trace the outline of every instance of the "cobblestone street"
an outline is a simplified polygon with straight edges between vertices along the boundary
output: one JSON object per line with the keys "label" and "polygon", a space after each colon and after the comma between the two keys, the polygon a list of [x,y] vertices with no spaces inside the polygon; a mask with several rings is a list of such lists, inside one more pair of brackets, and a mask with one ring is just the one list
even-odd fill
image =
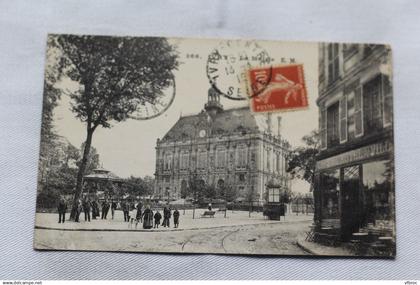
{"label": "cobblestone street", "polygon": [[[35,233],[35,245],[39,249],[97,250],[143,252],[147,251],[156,252],[170,252],[234,254],[271,254],[294,255],[304,255],[309,254],[296,245],[298,236],[303,234],[312,222],[312,216],[301,215],[297,216],[291,215],[286,217],[285,221],[268,221],[263,219],[261,213],[254,213],[248,219],[248,212],[237,212],[230,218],[223,218],[223,214],[215,218],[199,218],[193,220],[184,216],[183,220],[185,228],[176,229],[148,230],[129,230],[126,223],[114,221],[98,221],[78,224],[69,222],[66,230],[36,228]],[[99,224],[115,224],[111,230],[99,229]],[[88,225],[97,227],[92,230],[86,229]],[[82,230],[74,229],[74,225],[79,226]],[[118,230],[116,224],[123,228]],[[40,214],[44,215],[54,215],[52,214]]]}

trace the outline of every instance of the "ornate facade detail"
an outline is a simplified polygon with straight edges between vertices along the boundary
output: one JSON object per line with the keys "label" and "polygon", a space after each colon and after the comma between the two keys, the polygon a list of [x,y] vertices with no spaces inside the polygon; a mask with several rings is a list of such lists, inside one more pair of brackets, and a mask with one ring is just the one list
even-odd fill
{"label": "ornate facade detail", "polygon": [[[263,201],[265,185],[269,179],[276,178],[284,183],[285,188],[288,184],[288,178],[286,172],[286,151],[284,141],[280,139],[279,134],[275,135],[260,127],[248,107],[229,109],[224,110],[220,102],[220,95],[211,88],[203,111],[196,115],[186,116],[181,116],[175,124],[165,135],[162,139],[158,139],[156,147],[155,197],[177,199],[181,198],[182,189],[188,186],[189,177],[194,171],[205,182],[217,187],[227,182],[237,188],[240,197],[245,198],[253,189],[256,201]],[[277,157],[283,157],[280,161]]]}

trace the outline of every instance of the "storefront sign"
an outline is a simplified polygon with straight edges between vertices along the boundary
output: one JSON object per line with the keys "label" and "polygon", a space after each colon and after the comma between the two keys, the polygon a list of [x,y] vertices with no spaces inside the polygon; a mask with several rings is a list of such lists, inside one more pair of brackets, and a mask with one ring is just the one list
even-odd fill
{"label": "storefront sign", "polygon": [[378,143],[362,147],[358,149],[346,152],[333,157],[328,158],[317,162],[317,169],[321,170],[337,166],[351,163],[360,161],[382,155],[386,154],[390,151],[392,147],[391,142],[387,141]]}

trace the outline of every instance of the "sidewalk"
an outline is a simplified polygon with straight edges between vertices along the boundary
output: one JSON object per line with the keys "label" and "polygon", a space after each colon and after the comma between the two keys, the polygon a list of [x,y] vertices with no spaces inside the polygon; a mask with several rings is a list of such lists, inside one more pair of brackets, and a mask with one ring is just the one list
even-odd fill
{"label": "sidewalk", "polygon": [[337,247],[327,246],[314,242],[305,241],[305,236],[299,236],[297,241],[297,245],[303,249],[311,254],[315,255],[324,256],[357,256],[355,253],[346,248],[341,247]]}
{"label": "sidewalk", "polygon": [[[228,210],[226,219],[223,212],[216,212],[214,218],[201,218],[201,214],[204,213],[205,209],[195,209],[195,219],[192,218],[193,214],[193,210],[185,210],[185,216],[183,210],[180,211],[180,223],[179,228],[173,228],[173,220],[171,217],[171,227],[167,228],[160,226],[159,229],[144,230],[141,223],[138,224],[137,231],[179,231],[186,230],[207,229],[242,225],[265,224],[278,223],[292,223],[307,222],[313,219],[313,215],[304,215],[300,214],[297,216],[294,214],[281,218],[281,221],[272,221],[265,219],[261,213],[253,212],[250,217],[248,211],[235,211],[233,212]],[[131,229],[128,222],[124,222],[122,211],[116,211],[114,220],[111,219],[111,213],[108,214],[108,220],[97,219],[90,222],[85,222],[83,212],[80,216],[80,223],[76,223],[68,220],[64,223],[58,223],[58,214],[50,213],[36,213],[35,227],[41,229],[65,230],[72,231],[136,231],[134,224]],[[70,216],[67,212],[66,219]]]}

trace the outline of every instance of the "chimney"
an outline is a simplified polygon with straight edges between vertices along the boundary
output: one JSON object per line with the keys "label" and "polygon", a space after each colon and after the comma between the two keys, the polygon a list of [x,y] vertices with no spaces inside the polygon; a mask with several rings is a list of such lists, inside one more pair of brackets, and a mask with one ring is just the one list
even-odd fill
{"label": "chimney", "polygon": [[280,139],[281,136],[281,121],[282,117],[278,116],[277,119],[277,134]]}
{"label": "chimney", "polygon": [[270,134],[272,134],[272,115],[271,113],[267,113],[267,132]]}

